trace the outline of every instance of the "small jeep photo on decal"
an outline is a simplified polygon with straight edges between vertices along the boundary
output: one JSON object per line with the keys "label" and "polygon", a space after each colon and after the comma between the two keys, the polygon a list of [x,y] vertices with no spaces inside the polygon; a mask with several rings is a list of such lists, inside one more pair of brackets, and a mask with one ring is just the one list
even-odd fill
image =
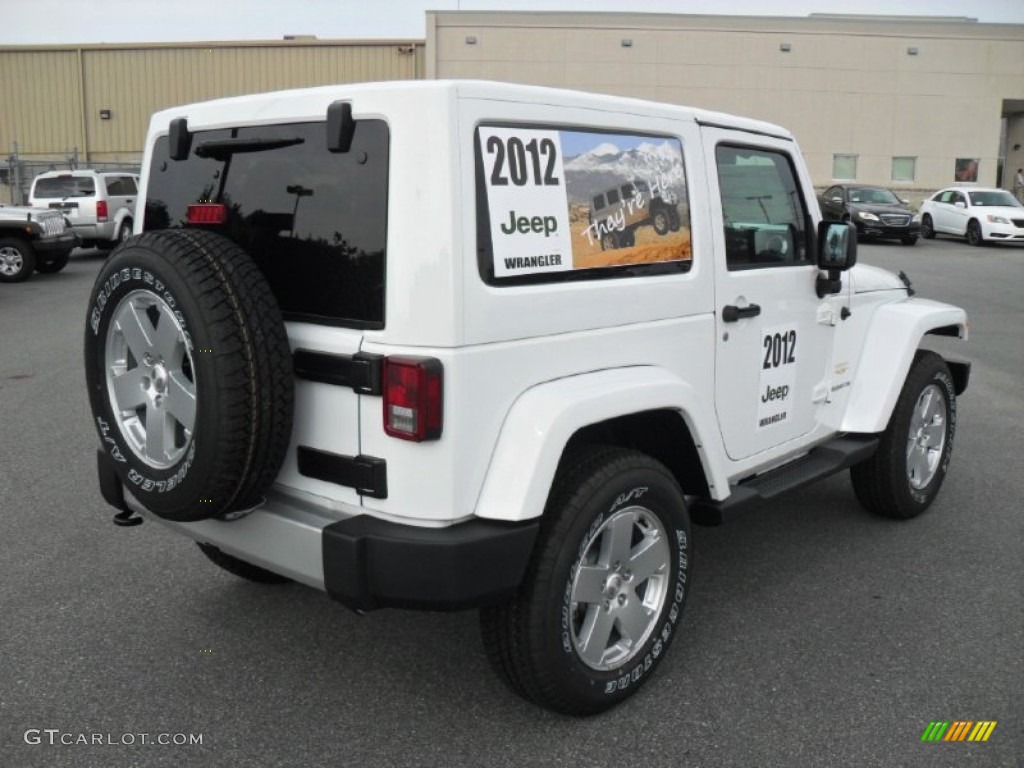
{"label": "small jeep photo on decal", "polygon": [[561,132],[564,162],[575,268],[681,260],[690,258],[689,214],[686,204],[686,183],[680,142],[676,139],[599,133]]}

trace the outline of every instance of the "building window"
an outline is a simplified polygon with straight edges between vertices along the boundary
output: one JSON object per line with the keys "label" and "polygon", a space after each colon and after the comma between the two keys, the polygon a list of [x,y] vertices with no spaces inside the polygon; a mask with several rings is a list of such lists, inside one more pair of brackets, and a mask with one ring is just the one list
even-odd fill
{"label": "building window", "polygon": [[916,157],[892,157],[891,181],[914,181],[916,176]]}
{"label": "building window", "polygon": [[835,154],[833,157],[833,163],[832,178],[838,180],[856,180],[857,161],[858,155]]}

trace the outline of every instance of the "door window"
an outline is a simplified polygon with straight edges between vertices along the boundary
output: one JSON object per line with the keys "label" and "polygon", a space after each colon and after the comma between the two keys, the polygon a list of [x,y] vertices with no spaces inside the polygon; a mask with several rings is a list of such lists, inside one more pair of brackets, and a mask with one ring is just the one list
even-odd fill
{"label": "door window", "polygon": [[809,264],[807,210],[789,155],[779,151],[719,144],[716,154],[724,224],[727,265],[730,270]]}

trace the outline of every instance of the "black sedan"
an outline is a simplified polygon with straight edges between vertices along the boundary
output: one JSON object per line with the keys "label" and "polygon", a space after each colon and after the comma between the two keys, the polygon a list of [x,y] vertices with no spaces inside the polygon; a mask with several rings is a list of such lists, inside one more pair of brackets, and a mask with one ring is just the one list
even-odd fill
{"label": "black sedan", "polygon": [[915,245],[920,233],[920,220],[908,206],[889,189],[855,184],[840,184],[828,188],[819,198],[823,219],[847,221],[854,223],[860,238],[885,238],[898,239],[905,245]]}

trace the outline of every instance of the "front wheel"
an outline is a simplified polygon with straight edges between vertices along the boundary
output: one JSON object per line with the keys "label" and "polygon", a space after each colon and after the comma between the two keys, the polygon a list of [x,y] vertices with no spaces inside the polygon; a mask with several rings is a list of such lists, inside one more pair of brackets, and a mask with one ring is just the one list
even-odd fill
{"label": "front wheel", "polygon": [[50,274],[59,272],[68,264],[69,260],[70,252],[66,252],[50,258],[46,260],[40,260],[36,265],[36,271],[43,273]]}
{"label": "front wheel", "polygon": [[30,244],[20,239],[14,238],[1,238],[0,243],[0,282],[20,282],[28,279],[35,268],[36,262],[35,254]]}
{"label": "front wheel", "polygon": [[585,715],[604,711],[636,692],[649,679],[678,630],[690,578],[690,521],[681,490],[670,472],[661,464],[636,451],[607,447],[589,449],[575,458],[557,478],[545,514],[536,548],[518,596],[508,603],[481,611],[481,631],[492,666],[516,693],[540,705],[566,714]]}
{"label": "front wheel", "polygon": [[955,385],[948,368],[940,356],[930,351],[919,351],[909,372],[878,450],[872,457],[851,469],[851,479],[856,496],[862,505],[871,512],[890,518],[910,519],[924,512],[932,502],[940,489],[950,461],[955,433],[957,412]]}
{"label": "front wheel", "polygon": [[971,220],[967,225],[966,236],[968,244],[976,247],[984,245],[984,237],[979,223],[975,220]]}
{"label": "front wheel", "polygon": [[926,214],[922,217],[921,226],[921,236],[925,239],[934,239],[936,234],[931,216]]}

